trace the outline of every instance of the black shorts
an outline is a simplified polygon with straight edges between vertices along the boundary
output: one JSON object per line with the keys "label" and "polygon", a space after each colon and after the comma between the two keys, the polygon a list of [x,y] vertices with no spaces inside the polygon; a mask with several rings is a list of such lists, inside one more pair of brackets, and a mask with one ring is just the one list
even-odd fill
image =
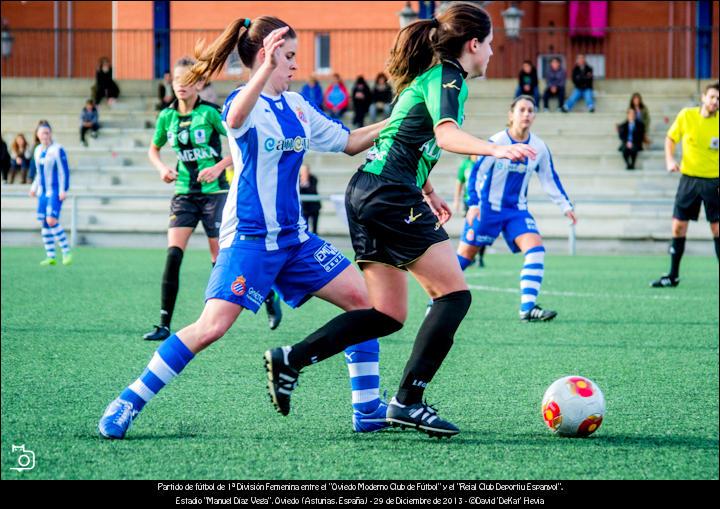
{"label": "black shorts", "polygon": [[196,194],[176,195],[172,198],[170,208],[170,217],[169,228],[182,227],[190,227],[194,229],[197,225],[199,221],[202,221],[204,229],[208,238],[215,238],[219,237],[219,231],[222,219],[222,214],[225,203],[227,197],[227,193],[218,193],[216,194]]}
{"label": "black shorts", "polygon": [[697,221],[699,214],[701,202],[704,203],[706,217],[709,223],[714,223],[720,221],[720,179],[716,178],[704,178],[688,176],[683,174],[680,179],[679,185],[677,190],[673,214],[673,218],[684,221],[692,220]]}
{"label": "black shorts", "polygon": [[374,174],[359,170],[351,179],[346,192],[346,206],[352,243],[356,254],[355,259],[358,263],[365,262],[377,262],[406,270],[405,266],[421,257],[431,245],[447,240],[448,236],[423,198],[421,191],[417,186],[392,182]]}

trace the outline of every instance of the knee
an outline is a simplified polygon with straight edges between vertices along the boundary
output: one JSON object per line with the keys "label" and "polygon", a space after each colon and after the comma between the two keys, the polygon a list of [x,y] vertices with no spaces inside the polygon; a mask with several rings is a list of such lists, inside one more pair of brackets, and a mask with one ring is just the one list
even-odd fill
{"label": "knee", "polygon": [[199,347],[203,350],[221,338],[228,329],[221,323],[205,323],[197,322],[196,325],[198,327],[199,331],[197,342]]}
{"label": "knee", "polygon": [[348,290],[345,296],[345,301],[344,310],[348,311],[362,309],[369,309],[371,306],[367,292],[362,287],[355,287],[349,290]]}

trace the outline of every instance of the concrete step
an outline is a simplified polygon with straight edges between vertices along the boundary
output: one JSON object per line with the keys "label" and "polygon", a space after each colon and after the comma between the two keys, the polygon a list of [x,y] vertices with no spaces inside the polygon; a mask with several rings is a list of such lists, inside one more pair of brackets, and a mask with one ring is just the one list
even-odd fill
{"label": "concrete step", "polygon": [[[710,80],[670,79],[635,79],[607,80],[599,79],[594,81],[594,88],[598,94],[604,93],[630,96],[636,90],[644,95],[683,94],[693,95],[701,91]],[[86,97],[93,83],[93,79],[50,78],[46,79],[28,78],[3,78],[3,95],[27,96]],[[490,79],[475,79],[468,82],[469,91],[471,97],[477,94],[492,94],[501,95],[509,90],[514,91],[517,83],[516,79]],[[117,80],[121,93],[121,97],[135,97],[140,96],[155,97],[159,80]],[[239,84],[233,80],[215,80],[213,84],[219,96],[226,96]],[[299,91],[304,82],[298,81],[292,84],[291,89]],[[546,83],[541,79],[541,90]],[[570,79],[567,87],[572,88]],[[352,86],[352,82],[348,80],[347,85]],[[321,85],[328,84],[322,81]]]}

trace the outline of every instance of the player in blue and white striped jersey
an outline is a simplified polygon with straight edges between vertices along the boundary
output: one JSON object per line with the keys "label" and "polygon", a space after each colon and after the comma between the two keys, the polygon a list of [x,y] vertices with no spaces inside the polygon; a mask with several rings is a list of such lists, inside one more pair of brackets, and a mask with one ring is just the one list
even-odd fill
{"label": "player in blue and white striped jersey", "polygon": [[521,143],[528,144],[537,151],[537,159],[514,162],[489,156],[481,157],[475,164],[468,180],[469,208],[457,253],[458,260],[463,270],[471,264],[480,246],[491,245],[501,232],[512,253],[524,252],[525,260],[521,275],[521,293],[520,318],[524,321],[545,321],[553,319],[557,313],[550,310],[544,310],[536,303],[544,273],[544,260],[545,250],[535,220],[528,210],[527,193],[529,182],[533,174],[537,174],[543,188],[551,199],[574,224],[577,220],[570,200],[562,185],[555,169],[551,153],[544,141],[530,131],[536,112],[536,106],[532,97],[521,95],[512,102],[509,114],[509,127],[491,137],[490,142],[502,145]]}
{"label": "player in blue and white striped jersey", "polygon": [[55,241],[57,241],[63,251],[63,265],[70,265],[73,261],[68,241],[64,230],[59,221],[62,204],[66,197],[69,187],[69,168],[65,151],[61,144],[53,141],[51,127],[47,121],[40,121],[36,130],[36,134],[40,142],[35,149],[33,156],[37,170],[36,176],[30,190],[30,196],[38,196],[37,219],[42,222],[41,232],[46,252],[46,259],[39,263],[43,266],[52,266],[56,265]]}
{"label": "player in blue and white striped jersey", "polygon": [[[99,423],[99,431],[105,438],[123,438],[136,414],[201,351],[223,336],[244,308],[256,313],[272,286],[291,307],[298,307],[315,295],[346,311],[298,343],[278,350],[283,373],[271,373],[269,385],[278,391],[273,396],[278,410],[286,416],[289,411],[289,397],[301,368],[343,351],[338,338],[351,340],[356,346],[346,349],[353,392],[353,427],[355,431],[374,431],[384,428],[386,403],[379,398],[378,338],[399,330],[403,325],[371,307],[363,278],[334,246],[309,232],[300,212],[299,171],[306,150],[344,152],[352,156],[369,148],[384,122],[349,132],[341,123],[330,120],[298,94],[287,91],[296,69],[297,36],[291,27],[277,18],[263,16],[253,20],[237,19],[200,57],[187,76],[187,82],[206,80],[219,70],[235,47],[244,65],[252,70],[248,84],[231,93],[221,114],[228,134],[235,170],[223,214],[220,232],[220,251],[207,288],[205,307],[199,319],[162,342],[143,374],[110,403]],[[247,420],[255,426],[256,420],[250,415]]]}

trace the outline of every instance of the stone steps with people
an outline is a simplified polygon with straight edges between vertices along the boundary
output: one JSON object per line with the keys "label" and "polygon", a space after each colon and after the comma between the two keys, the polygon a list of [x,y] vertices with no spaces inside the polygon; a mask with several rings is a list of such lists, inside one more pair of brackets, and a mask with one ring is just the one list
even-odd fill
{"label": "stone steps with people", "polygon": [[[610,239],[669,238],[669,218],[678,177],[665,172],[662,145],[668,125],[681,108],[693,104],[698,83],[690,80],[620,80],[596,82],[596,114],[585,113],[583,104],[570,113],[541,112],[532,129],[546,141],[553,154],[555,166],[571,198],[577,201],[581,220],[576,229],[578,239]],[[3,79],[2,100],[2,130],[5,141],[24,131],[27,139],[41,117],[49,120],[54,129],[56,140],[66,147],[71,168],[72,193],[114,195],[152,194],[158,197],[150,199],[119,198],[81,199],[77,225],[88,232],[92,243],[92,232],[130,235],[134,232],[165,237],[172,186],[162,183],[147,159],[147,148],[154,132],[157,84],[149,81],[120,81],[121,97],[111,108],[103,103],[99,108],[101,127],[98,139],[89,139],[89,148],[79,144],[79,113],[89,92],[90,80]],[[476,80],[470,83],[464,129],[485,138],[504,127],[516,80]],[[636,172],[625,172],[615,127],[622,119],[633,91],[642,92],[652,116],[650,149],[640,154]],[[310,152],[305,159],[319,180],[319,192],[324,196],[343,195],[347,181],[363,160],[363,155],[321,154]],[[567,220],[547,198],[534,180],[529,191],[531,207],[545,236],[567,237],[569,231]],[[2,199],[2,232],[34,231],[38,227],[34,218],[35,200],[23,197]],[[463,156],[445,153],[433,172],[433,183],[448,201],[452,199],[457,171]],[[320,233],[344,235],[347,231],[332,202],[325,200],[320,220]],[[447,228],[452,235],[460,234],[462,219],[455,216]],[[222,99],[235,85],[228,82],[214,82]],[[175,155],[166,147],[161,153],[165,162],[174,167]],[[26,192],[28,186],[4,185],[3,192]],[[696,228],[690,230],[690,237],[706,238],[706,231]],[[612,200],[633,200],[638,203],[612,203]],[[343,118],[347,123],[353,116],[349,113]],[[592,200],[607,200],[603,205]]]}

